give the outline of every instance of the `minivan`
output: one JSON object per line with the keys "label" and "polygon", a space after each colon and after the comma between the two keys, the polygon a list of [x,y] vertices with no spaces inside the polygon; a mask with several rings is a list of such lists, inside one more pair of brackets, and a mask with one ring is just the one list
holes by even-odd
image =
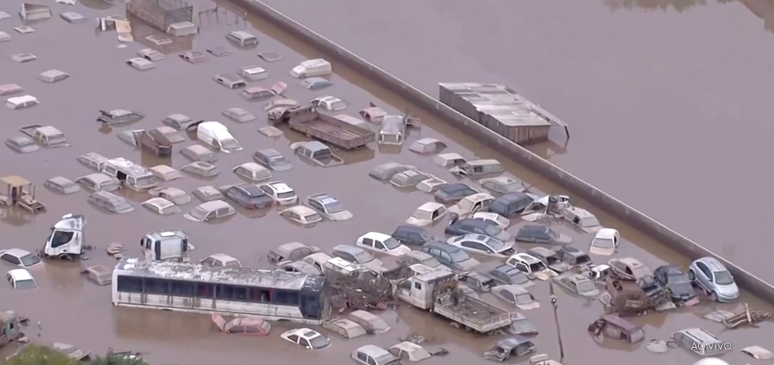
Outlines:
{"label": "minivan", "polygon": [[157,181],[155,176],[147,169],[124,158],[115,158],[108,161],[103,167],[102,173],[117,179],[125,186],[136,191],[143,191],[148,190],[157,186]]}
{"label": "minivan", "polygon": [[257,37],[247,32],[243,31],[234,31],[227,34],[225,38],[229,41],[233,42],[243,47],[254,46],[258,45],[259,41]]}
{"label": "minivan", "polygon": [[480,262],[474,258],[470,257],[467,252],[459,248],[437,240],[436,240],[425,243],[419,250],[434,257],[444,265],[453,270],[464,272],[469,271],[480,265]]}
{"label": "minivan", "polygon": [[512,192],[499,197],[492,201],[489,206],[489,211],[510,219],[517,216],[528,206],[533,202],[533,198],[524,193],[518,192]]}

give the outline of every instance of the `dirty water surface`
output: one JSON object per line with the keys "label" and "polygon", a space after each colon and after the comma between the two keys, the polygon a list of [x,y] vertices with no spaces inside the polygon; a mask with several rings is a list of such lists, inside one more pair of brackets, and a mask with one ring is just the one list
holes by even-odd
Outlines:
{"label": "dirty water surface", "polygon": [[[407,306],[379,314],[394,328],[386,334],[345,340],[331,333],[333,346],[319,352],[303,351],[279,338],[280,333],[294,324],[276,323],[269,337],[255,338],[219,334],[206,315],[111,307],[109,287],[97,287],[80,276],[80,267],[99,264],[112,266],[115,261],[104,253],[107,244],[120,241],[128,250],[127,255],[139,255],[138,241],[146,232],[182,228],[195,246],[194,261],[216,252],[236,256],[247,266],[269,268],[265,253],[284,242],[297,241],[330,249],[337,244],[351,244],[366,231],[391,232],[432,196],[415,190],[400,190],[366,176],[378,164],[394,161],[410,164],[450,182],[456,178],[431,162],[431,156],[420,156],[408,151],[408,145],[420,137],[436,137],[448,143],[448,152],[457,152],[468,158],[496,158],[503,162],[507,171],[553,194],[561,191],[480,144],[469,140],[423,113],[417,113],[425,123],[421,130],[413,130],[402,149],[370,148],[353,152],[339,152],[346,164],[326,169],[311,165],[293,155],[288,144],[308,139],[285,129],[285,136],[274,141],[256,132],[266,124],[263,102],[249,103],[211,79],[214,74],[235,72],[240,67],[257,64],[272,73],[269,79],[249,84],[267,87],[280,80],[290,85],[284,95],[303,102],[316,96],[335,95],[350,104],[343,112],[353,116],[371,102],[398,113],[408,107],[392,95],[372,88],[361,89],[362,77],[334,64],[333,87],[315,92],[303,91],[287,73],[296,63],[320,55],[273,29],[250,17],[237,16],[239,9],[222,2],[218,11],[202,13],[201,34],[190,41],[177,41],[173,51],[204,50],[214,46],[229,47],[233,54],[192,66],[173,54],[156,63],[156,68],[142,73],[123,63],[146,45],[135,43],[117,49],[116,32],[94,33],[92,22],[72,26],[57,17],[63,11],[77,11],[89,19],[110,15],[123,15],[122,7],[107,8],[90,3],[73,6],[53,5],[54,18],[31,24],[36,32],[18,35],[11,29],[21,23],[15,18],[0,20],[0,28],[14,37],[0,47],[0,84],[17,83],[41,103],[27,110],[0,109],[0,135],[3,139],[18,134],[18,128],[30,124],[52,124],[67,134],[71,147],[44,149],[23,156],[0,147],[1,175],[19,174],[37,185],[37,197],[49,208],[47,212],[34,218],[16,209],[3,208],[0,222],[4,235],[3,248],[18,247],[33,251],[41,247],[51,225],[67,212],[87,215],[87,241],[98,248],[83,262],[48,262],[30,269],[40,285],[38,289],[14,292],[6,285],[0,285],[1,310],[14,310],[42,324],[41,343],[67,342],[99,354],[108,349],[142,351],[151,363],[210,364],[227,357],[233,362],[252,362],[259,356],[268,361],[314,362],[340,365],[355,348],[368,343],[388,347],[411,334],[425,336],[429,345],[445,347],[458,362],[482,361],[479,355],[499,337],[475,336],[449,326],[447,322]],[[180,214],[159,218],[138,205],[149,195],[120,191],[136,206],[133,212],[121,215],[103,213],[87,203],[86,191],[61,197],[42,187],[46,179],[60,175],[72,179],[93,172],[76,161],[77,156],[92,151],[111,158],[124,157],[149,167],[163,163],[179,169],[188,162],[177,151],[196,142],[190,140],[174,146],[171,159],[160,159],[140,152],[115,137],[122,130],[159,127],[164,116],[182,112],[195,120],[218,120],[228,126],[245,150],[218,156],[219,177],[207,181],[189,176],[160,184],[190,191],[199,186],[241,183],[230,168],[250,160],[254,150],[277,148],[295,167],[273,175],[293,187],[302,199],[321,191],[336,196],[355,216],[347,222],[324,221],[313,227],[297,227],[279,216],[276,208],[253,212],[238,209],[238,215],[213,224],[193,223]],[[598,301],[576,298],[557,288],[558,312],[567,363],[581,363],[592,357],[643,365],[659,361],[682,365],[696,360],[684,349],[657,356],[644,350],[644,343],[630,346],[607,340],[598,345],[587,333],[585,328],[603,312]],[[704,305],[695,308],[633,319],[644,326],[648,338],[667,339],[672,332],[689,327],[704,327],[739,348],[756,344],[772,326],[767,322],[756,328],[723,332],[721,325],[700,318],[714,306]],[[625,239],[618,255],[637,257],[653,269],[667,261],[687,266],[685,259],[590,206],[605,225],[620,229]],[[542,333],[534,339],[539,352],[558,357],[557,333],[546,284],[541,283],[529,289],[543,303],[539,309],[523,312]],[[99,110],[126,109],[142,112],[146,117],[135,124],[105,128],[95,121]],[[243,50],[229,45],[223,37],[228,31],[240,29],[256,34],[261,42],[257,49]],[[242,124],[227,120],[220,112],[231,107],[242,107],[258,116],[256,121]],[[70,73],[70,79],[48,85],[36,79],[39,73],[54,68]],[[577,247],[586,249],[591,238],[566,225],[554,224],[556,230],[572,236]],[[265,51],[277,51],[285,57],[281,62],[265,63],[256,54]],[[38,60],[20,64],[9,59],[15,53],[34,53]],[[774,310],[746,293],[740,302],[749,302],[755,309]],[[135,22],[132,27],[136,41],[151,33]],[[0,10],[13,14],[19,2],[4,2]],[[213,3],[196,2],[195,13],[215,8]],[[497,299],[485,294],[486,301],[510,309]],[[725,356],[732,361],[743,359],[737,350]],[[429,229],[441,237],[444,222]],[[181,207],[185,214],[197,204],[196,200]],[[741,304],[720,306],[738,311]],[[431,364],[449,360],[441,358],[426,361]],[[1,352],[4,356],[15,348],[11,345]],[[514,221],[513,234],[523,223]]]}
{"label": "dirty water surface", "polygon": [[[265,0],[266,3],[432,96],[438,97],[438,82],[485,82],[506,84],[569,124],[572,137],[565,149],[563,137],[556,138],[558,143],[535,146],[530,149],[601,189],[769,281],[774,278],[765,261],[755,259],[755,253],[767,249],[755,244],[773,216],[768,209],[774,202],[770,194],[762,194],[754,204],[735,198],[723,204],[722,211],[744,214],[725,214],[719,221],[716,201],[707,198],[727,189],[768,192],[773,176],[767,167],[772,129],[769,104],[774,95],[767,78],[774,60],[774,0],[635,0],[483,1],[449,0],[364,2],[355,0],[327,1],[324,13],[310,0],[287,1]],[[720,223],[707,230],[707,222]]]}

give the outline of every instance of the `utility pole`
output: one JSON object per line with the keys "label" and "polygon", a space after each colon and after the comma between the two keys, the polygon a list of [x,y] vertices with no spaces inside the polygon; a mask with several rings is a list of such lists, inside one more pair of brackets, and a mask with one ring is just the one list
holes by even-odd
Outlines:
{"label": "utility pole", "polygon": [[549,280],[550,298],[553,309],[555,322],[557,333],[558,342],[560,353],[560,358],[559,362],[564,364],[564,354],[563,343],[561,334],[560,323],[558,317],[558,306],[557,299],[554,292],[554,288],[552,282]]}

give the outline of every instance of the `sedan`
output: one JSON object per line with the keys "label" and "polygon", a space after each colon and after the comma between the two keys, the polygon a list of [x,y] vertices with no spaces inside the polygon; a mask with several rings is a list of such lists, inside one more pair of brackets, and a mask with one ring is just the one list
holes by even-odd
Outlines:
{"label": "sedan", "polygon": [[495,238],[503,242],[511,241],[512,237],[509,233],[499,228],[498,225],[490,222],[473,219],[464,219],[460,220],[452,220],[449,225],[445,229],[445,233],[454,236],[459,236],[469,234],[480,234]]}
{"label": "sedan", "polygon": [[333,257],[338,257],[350,262],[366,265],[381,266],[382,262],[374,257],[372,254],[362,248],[349,245],[338,245],[333,248],[331,255]]}
{"label": "sedan", "polygon": [[310,104],[316,107],[324,109],[328,111],[337,111],[345,109],[347,105],[344,101],[339,98],[331,96],[325,96],[319,97],[311,100]]}
{"label": "sedan", "polygon": [[522,242],[549,244],[568,244],[572,241],[571,237],[556,232],[548,227],[540,225],[530,224],[522,227],[516,235],[516,240]]}
{"label": "sedan", "polygon": [[306,328],[300,328],[298,329],[292,329],[281,334],[281,338],[301,346],[307,349],[314,350],[321,349],[330,346],[330,340],[325,336],[314,330]]}
{"label": "sedan", "polygon": [[424,252],[434,257],[444,265],[453,270],[463,272],[472,270],[481,264],[480,262],[474,258],[470,257],[468,253],[457,247],[449,245],[441,241],[430,241],[421,247],[420,251]]}
{"label": "sedan", "polygon": [[312,194],[307,199],[307,205],[314,209],[323,216],[328,219],[334,221],[343,221],[351,219],[353,216],[351,212],[345,209],[339,200],[328,194],[324,193]]}
{"label": "sedan", "polygon": [[297,205],[284,210],[279,213],[282,216],[287,218],[296,223],[304,225],[312,225],[318,223],[322,221],[322,217],[318,213],[312,209],[306,206],[301,205]]}
{"label": "sedan", "polygon": [[12,249],[0,250],[0,260],[23,268],[28,268],[39,264],[41,261],[39,257],[25,250],[16,248],[10,248]]}
{"label": "sedan", "polygon": [[292,165],[285,159],[283,155],[276,150],[272,149],[266,149],[257,151],[253,155],[253,160],[258,163],[274,171],[285,171],[291,169]]}
{"label": "sedan", "polygon": [[654,272],[654,277],[657,282],[669,290],[673,300],[677,302],[686,302],[696,297],[696,293],[687,274],[678,266],[674,265],[664,265],[657,268]]}
{"label": "sedan", "polygon": [[471,219],[475,219],[485,221],[496,224],[500,228],[504,230],[510,226],[510,220],[496,213],[486,212],[477,212],[472,215]]}
{"label": "sedan", "polygon": [[159,215],[169,215],[181,212],[181,209],[169,200],[159,197],[154,197],[143,202],[141,205],[147,209]]}
{"label": "sedan", "polygon": [[601,292],[596,287],[593,281],[583,275],[574,273],[565,273],[554,278],[553,281],[560,285],[577,294],[586,297],[592,297],[597,295]]}
{"label": "sedan", "polygon": [[492,294],[518,307],[519,309],[526,310],[536,309],[540,307],[540,303],[536,299],[528,290],[520,286],[514,285],[504,285],[500,286],[496,286],[491,289]]}
{"label": "sedan", "polygon": [[412,250],[406,246],[401,244],[395,239],[389,235],[376,232],[370,232],[358,238],[356,242],[356,246],[361,247],[365,249],[382,253],[392,256],[401,256]]}
{"label": "sedan", "polygon": [[242,267],[241,262],[237,259],[227,254],[217,253],[208,256],[200,261],[199,262],[200,264],[208,266],[223,267]]}
{"label": "sedan", "polygon": [[439,269],[444,267],[437,259],[430,255],[424,252],[413,250],[401,256],[396,260],[399,265],[409,267],[417,264],[426,266],[433,269]]}
{"label": "sedan", "polygon": [[497,176],[499,177],[488,178],[477,181],[486,189],[501,194],[507,194],[513,192],[523,192],[528,190],[523,181],[518,180],[505,176]]}
{"label": "sedan", "polygon": [[5,141],[5,144],[12,150],[16,152],[21,154],[34,152],[40,149],[39,147],[33,139],[29,137],[25,136],[14,136]]}
{"label": "sedan", "polygon": [[477,234],[467,234],[467,235],[450,238],[447,243],[453,246],[458,247],[464,250],[473,252],[479,254],[498,257],[507,257],[515,253],[512,241],[510,244],[506,244],[498,240],[488,236]]}
{"label": "sedan", "polygon": [[307,89],[312,90],[317,90],[325,88],[333,85],[332,82],[320,77],[312,77],[303,80],[300,82],[301,86]]}
{"label": "sedan", "polygon": [[261,209],[271,207],[274,201],[262,190],[253,184],[243,184],[227,186],[220,189],[224,196],[228,197],[242,207],[248,209]]}
{"label": "sedan", "polygon": [[501,285],[518,285],[524,287],[532,286],[533,283],[525,273],[514,267],[506,264],[502,264],[489,271],[487,275],[491,277]]}
{"label": "sedan", "polygon": [[454,183],[450,184],[443,185],[435,192],[434,196],[435,200],[440,202],[444,204],[453,204],[458,202],[467,196],[475,194],[479,192],[478,190],[474,189],[467,185],[463,183]]}
{"label": "sedan", "polygon": [[248,66],[240,69],[237,72],[238,75],[248,80],[252,81],[256,81],[265,79],[269,77],[269,73],[263,68],[258,66]]}

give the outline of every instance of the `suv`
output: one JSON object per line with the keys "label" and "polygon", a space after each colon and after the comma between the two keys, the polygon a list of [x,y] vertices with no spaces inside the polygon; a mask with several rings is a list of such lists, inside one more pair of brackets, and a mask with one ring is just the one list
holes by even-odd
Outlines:
{"label": "suv", "polygon": [[434,236],[430,232],[423,228],[411,225],[399,225],[392,234],[393,239],[394,238],[402,244],[416,246],[424,245],[425,243],[434,239]]}
{"label": "suv", "polygon": [[727,351],[724,348],[721,341],[713,334],[703,329],[697,328],[692,328],[679,331],[673,334],[672,337],[673,341],[679,345],[701,356],[714,356],[722,354]]}
{"label": "suv", "polygon": [[419,250],[434,257],[444,265],[456,271],[469,271],[480,265],[479,261],[469,256],[468,253],[460,248],[450,245],[441,241],[431,241],[424,244]]}
{"label": "suv", "polygon": [[692,262],[689,268],[688,275],[689,279],[697,284],[709,295],[712,300],[720,302],[731,302],[739,297],[739,290],[732,275],[720,261],[712,257],[703,257]]}

